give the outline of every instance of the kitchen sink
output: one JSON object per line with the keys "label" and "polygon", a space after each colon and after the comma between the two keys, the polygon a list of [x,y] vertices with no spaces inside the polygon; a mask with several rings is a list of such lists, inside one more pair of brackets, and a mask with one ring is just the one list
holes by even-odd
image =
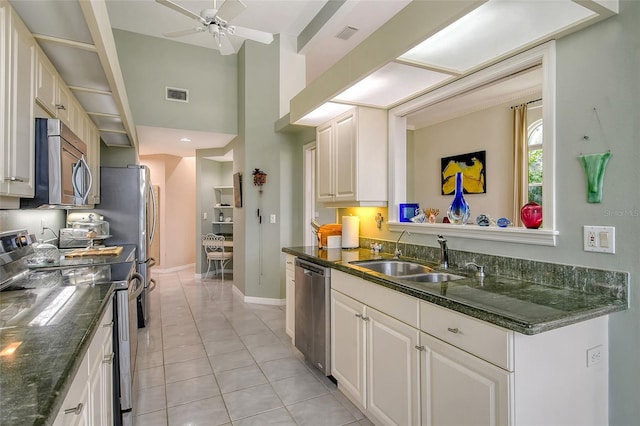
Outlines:
{"label": "kitchen sink", "polygon": [[435,283],[458,280],[466,277],[458,275],[448,273],[438,272],[430,272],[426,273],[417,275],[402,277],[398,277],[401,279],[406,281],[410,281],[416,283]]}
{"label": "kitchen sink", "polygon": [[392,277],[400,277],[411,276],[419,274],[432,273],[432,268],[424,265],[407,261],[395,260],[376,260],[374,261],[358,261],[350,262],[351,264]]}

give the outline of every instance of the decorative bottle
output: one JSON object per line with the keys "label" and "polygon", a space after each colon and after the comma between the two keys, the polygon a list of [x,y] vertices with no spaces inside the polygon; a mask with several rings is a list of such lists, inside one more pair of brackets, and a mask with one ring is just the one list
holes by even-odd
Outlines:
{"label": "decorative bottle", "polygon": [[461,172],[457,172],[456,175],[456,186],[454,198],[447,212],[447,216],[452,224],[464,225],[468,222],[470,215],[470,208],[463,195],[463,176]]}
{"label": "decorative bottle", "polygon": [[220,211],[219,216],[219,222],[224,222],[224,215],[222,211]]}

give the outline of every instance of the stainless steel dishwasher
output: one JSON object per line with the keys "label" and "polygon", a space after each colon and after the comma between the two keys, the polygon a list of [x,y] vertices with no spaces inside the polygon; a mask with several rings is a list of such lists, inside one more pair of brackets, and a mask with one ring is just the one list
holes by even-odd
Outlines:
{"label": "stainless steel dishwasher", "polygon": [[295,269],[295,347],[302,352],[307,360],[318,368],[327,376],[331,374],[330,321],[330,268],[326,268],[319,265],[302,260],[296,258]]}

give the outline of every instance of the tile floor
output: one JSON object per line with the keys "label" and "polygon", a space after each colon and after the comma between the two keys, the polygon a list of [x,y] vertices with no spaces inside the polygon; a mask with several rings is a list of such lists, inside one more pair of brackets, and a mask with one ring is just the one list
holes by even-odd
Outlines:
{"label": "tile floor", "polygon": [[224,284],[218,279],[196,280],[193,268],[174,273],[153,275],[157,282],[156,291],[151,293],[151,321],[147,328],[139,330],[136,375],[139,389],[134,407],[135,426],[184,425],[194,426],[235,425],[308,425],[313,426],[368,425],[372,424],[357,408],[340,393],[332,382],[306,363],[284,331],[284,307],[245,303],[232,293],[232,282],[225,280]]}

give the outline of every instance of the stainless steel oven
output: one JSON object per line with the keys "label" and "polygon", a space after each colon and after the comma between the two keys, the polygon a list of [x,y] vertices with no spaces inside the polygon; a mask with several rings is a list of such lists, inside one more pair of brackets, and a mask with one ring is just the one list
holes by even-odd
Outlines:
{"label": "stainless steel oven", "polygon": [[135,364],[137,356],[137,300],[144,289],[144,278],[136,272],[136,266],[134,262],[112,265],[111,270],[112,278],[121,279],[115,282],[114,318],[115,322],[114,335],[114,344],[116,356],[114,366],[114,408],[116,425],[128,426],[133,425],[133,408],[137,391],[134,380]]}

